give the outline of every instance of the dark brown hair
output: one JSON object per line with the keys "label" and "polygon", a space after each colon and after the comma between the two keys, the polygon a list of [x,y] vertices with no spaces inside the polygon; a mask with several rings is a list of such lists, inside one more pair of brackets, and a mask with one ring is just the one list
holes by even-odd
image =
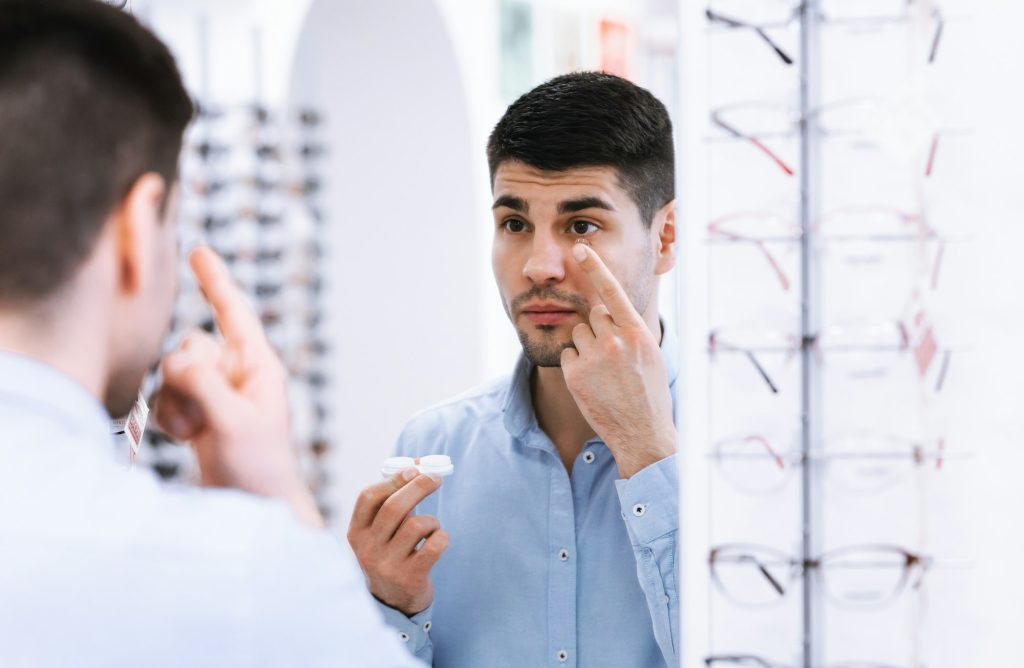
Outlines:
{"label": "dark brown hair", "polygon": [[541,170],[562,171],[577,167],[609,166],[616,170],[622,187],[631,195],[638,207],[644,224],[650,226],[657,211],[674,198],[674,154],[671,122],[666,107],[647,90],[617,76],[596,72],[576,72],[554,78],[529,91],[509,106],[490,136],[487,152],[492,184],[499,165],[505,161],[519,161]]}
{"label": "dark brown hair", "polygon": [[96,0],[0,0],[0,221],[0,304],[37,302],[53,294],[71,278],[90,253],[105,221],[141,175],[152,171],[162,175],[169,186],[175,182],[183,132],[193,116],[193,104],[182,83],[175,61],[165,45],[131,16]]}

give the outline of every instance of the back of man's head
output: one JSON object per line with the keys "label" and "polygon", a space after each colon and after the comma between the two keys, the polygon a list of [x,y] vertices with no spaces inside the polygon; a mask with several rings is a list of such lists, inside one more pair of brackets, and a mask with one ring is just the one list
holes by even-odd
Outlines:
{"label": "back of man's head", "polygon": [[674,173],[672,127],[666,107],[648,91],[622,78],[610,74],[594,72],[576,72],[554,78],[532,89],[511,104],[490,135],[487,151],[492,182],[499,165],[506,161],[518,161],[542,170],[561,171],[577,167],[610,166],[617,171],[623,189],[632,196],[646,225],[651,225],[656,212],[674,198]]}
{"label": "back of man's head", "polygon": [[0,0],[0,186],[0,307],[39,303],[60,291],[90,254],[106,219],[140,176],[152,172],[161,175],[169,188],[176,178],[183,131],[193,116],[193,107],[171,54],[163,44],[131,16],[95,0]]}

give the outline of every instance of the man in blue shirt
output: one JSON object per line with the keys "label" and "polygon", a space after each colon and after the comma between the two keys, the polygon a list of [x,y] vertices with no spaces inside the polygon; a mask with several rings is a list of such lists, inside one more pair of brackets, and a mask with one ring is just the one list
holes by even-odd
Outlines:
{"label": "man in blue shirt", "polygon": [[666,108],[646,90],[608,74],[574,73],[544,83],[512,103],[492,133],[488,147],[494,205],[493,267],[505,309],[522,343],[523,354],[510,377],[424,411],[413,418],[400,436],[396,454],[415,457],[438,453],[452,456],[456,473],[444,483],[409,470],[363,491],[355,507],[348,535],[375,597],[412,652],[439,668],[574,666],[581,668],[660,668],[678,663],[677,492],[673,406],[676,369],[674,343],[657,314],[657,277],[673,268],[675,249],[672,133]]}

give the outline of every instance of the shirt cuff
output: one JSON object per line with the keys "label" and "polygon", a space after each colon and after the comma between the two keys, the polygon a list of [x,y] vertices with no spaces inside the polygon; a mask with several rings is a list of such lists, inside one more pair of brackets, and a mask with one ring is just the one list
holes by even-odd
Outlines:
{"label": "shirt cuff", "polygon": [[432,606],[411,617],[400,611],[384,604],[379,601],[375,601],[382,613],[387,624],[398,632],[400,641],[407,646],[412,654],[417,655],[424,649],[429,640],[428,634],[431,628]]}
{"label": "shirt cuff", "polygon": [[632,543],[639,546],[647,545],[661,537],[678,530],[678,478],[677,455],[673,454],[641,470],[629,478],[615,481],[623,518]]}

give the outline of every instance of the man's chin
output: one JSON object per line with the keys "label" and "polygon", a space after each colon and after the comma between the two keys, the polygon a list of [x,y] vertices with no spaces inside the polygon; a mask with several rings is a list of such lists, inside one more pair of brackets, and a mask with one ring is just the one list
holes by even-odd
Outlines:
{"label": "man's chin", "polygon": [[524,355],[534,366],[544,368],[561,367],[561,356],[563,351],[568,348],[574,348],[573,340],[551,341],[553,340],[538,341],[520,329],[518,333]]}

